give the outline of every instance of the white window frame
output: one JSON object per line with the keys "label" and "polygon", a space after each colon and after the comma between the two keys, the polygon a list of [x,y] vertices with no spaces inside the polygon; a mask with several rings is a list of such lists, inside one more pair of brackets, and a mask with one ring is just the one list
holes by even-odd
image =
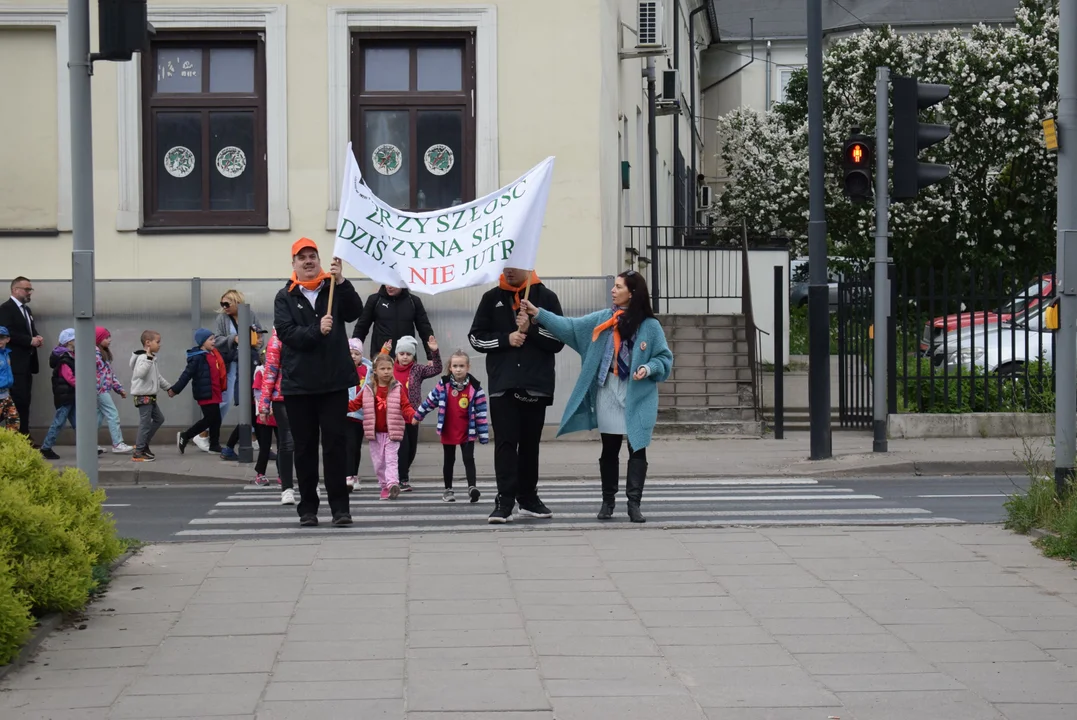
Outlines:
{"label": "white window frame", "polygon": [[57,210],[56,227],[59,232],[70,232],[72,228],[71,126],[70,121],[70,81],[68,64],[69,52],[67,9],[55,7],[6,6],[0,8],[0,28],[52,28],[55,32],[57,115],[58,167],[57,186]]}
{"label": "white window frame", "polygon": [[785,67],[779,68],[778,77],[778,81],[775,95],[777,102],[781,103],[786,102],[786,87],[791,80],[792,74],[802,68],[796,67]]}
{"label": "white window frame", "polygon": [[[288,185],[286,14],[286,5],[184,6],[149,5],[148,20],[157,30],[252,29],[263,31],[265,39],[266,113],[268,228],[272,230],[290,230],[290,219]],[[119,162],[119,205],[116,222],[117,231],[137,231],[142,227],[143,197],[140,61],[117,63],[118,138]]]}
{"label": "white window frame", "polygon": [[329,154],[327,230],[335,230],[337,226],[340,192],[344,176],[345,153],[350,134],[351,84],[351,33],[359,31],[371,32],[410,29],[436,30],[462,28],[475,28],[475,95],[473,99],[475,118],[475,196],[480,197],[501,188],[498,151],[497,93],[497,22],[496,7],[491,5],[462,5],[457,6],[371,7],[330,7],[328,11]]}

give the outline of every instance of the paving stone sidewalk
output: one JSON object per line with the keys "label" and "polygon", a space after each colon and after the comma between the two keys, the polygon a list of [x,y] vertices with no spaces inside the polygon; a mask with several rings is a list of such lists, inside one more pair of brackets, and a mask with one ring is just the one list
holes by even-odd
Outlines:
{"label": "paving stone sidewalk", "polygon": [[[828,477],[872,475],[1025,474],[1023,460],[1026,446],[1042,457],[1053,458],[1053,451],[1046,439],[976,438],[922,440],[890,439],[888,453],[872,453],[872,436],[861,433],[840,432],[833,435],[833,459],[816,462],[808,460],[810,444],[808,433],[790,433],[785,440],[763,439],[656,440],[648,447],[649,477],[762,477],[797,476]],[[132,463],[130,456],[107,453],[100,458],[100,477],[102,484],[153,484],[215,481],[248,482],[254,478],[254,465],[226,462],[190,447],[182,457],[173,444],[163,443],[154,449],[159,459],[153,463]],[[542,472],[544,480],[598,478],[597,460],[600,449],[597,440],[544,442],[542,452]],[[443,453],[437,440],[420,443],[411,478],[422,481],[441,481]],[[493,479],[493,447],[477,447],[477,463],[480,479]],[[74,447],[58,447],[63,459],[55,465],[74,464]],[[373,477],[368,453],[364,453],[361,476]]]}
{"label": "paving stone sidewalk", "polygon": [[566,533],[512,530],[483,534],[161,545],[148,547],[120,570],[106,596],[92,607],[84,628],[54,633],[34,662],[10,677],[0,689],[0,715],[4,720],[134,718],[493,720],[1071,720],[1077,717],[1077,570],[1043,557],[1025,539],[993,526],[870,529],[802,528],[673,531],[651,528]]}

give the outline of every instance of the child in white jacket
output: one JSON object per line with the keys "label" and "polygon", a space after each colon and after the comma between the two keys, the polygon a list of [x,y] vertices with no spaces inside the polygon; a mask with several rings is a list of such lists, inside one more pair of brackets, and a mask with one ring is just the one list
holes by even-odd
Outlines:
{"label": "child in white jacket", "polygon": [[152,330],[146,330],[141,335],[142,349],[133,353],[129,363],[132,369],[131,393],[139,413],[139,425],[135,450],[131,460],[138,462],[151,462],[156,458],[149,447],[150,441],[164,422],[164,418],[157,402],[157,392],[171,389],[171,383],[163,378],[157,365],[156,358],[161,346],[161,334]]}

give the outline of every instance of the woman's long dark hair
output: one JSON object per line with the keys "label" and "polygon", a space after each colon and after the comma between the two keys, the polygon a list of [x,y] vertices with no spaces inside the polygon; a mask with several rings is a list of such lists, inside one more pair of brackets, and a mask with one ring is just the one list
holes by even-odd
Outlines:
{"label": "woman's long dark hair", "polygon": [[618,274],[631,294],[628,307],[621,316],[618,324],[622,339],[628,340],[633,337],[644,320],[655,317],[651,304],[648,287],[645,278],[638,271],[630,270]]}

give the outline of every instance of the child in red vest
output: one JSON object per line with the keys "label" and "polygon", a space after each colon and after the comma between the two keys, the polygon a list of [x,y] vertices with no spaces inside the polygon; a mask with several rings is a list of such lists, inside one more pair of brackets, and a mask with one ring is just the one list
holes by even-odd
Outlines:
{"label": "child in red vest", "polygon": [[366,437],[370,447],[371,457],[381,490],[380,499],[385,500],[398,498],[400,490],[398,452],[405,428],[414,419],[414,410],[403,387],[394,377],[393,362],[387,355],[379,354],[373,361],[374,383],[367,383],[362,392],[363,423]]}
{"label": "child in red vest", "polygon": [[453,476],[457,446],[461,450],[471,503],[479,501],[480,493],[476,485],[476,470],[474,454],[475,441],[485,444],[489,442],[487,398],[479,382],[470,373],[470,362],[467,354],[458,349],[449,359],[450,373],[442,378],[416,412],[413,424],[417,425],[430,411],[437,410],[437,429],[444,451],[443,476],[445,488],[442,499],[446,502],[455,502],[453,487]]}

